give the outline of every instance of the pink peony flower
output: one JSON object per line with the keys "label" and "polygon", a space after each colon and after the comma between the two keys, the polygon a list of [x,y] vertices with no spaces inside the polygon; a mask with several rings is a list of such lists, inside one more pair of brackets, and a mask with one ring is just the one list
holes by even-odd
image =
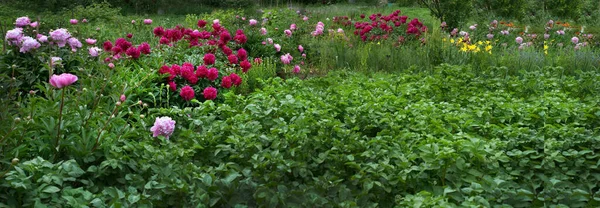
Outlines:
{"label": "pink peony flower", "polygon": [[7,31],[5,38],[5,40],[7,40],[10,46],[11,45],[18,45],[23,37],[23,29],[21,28],[17,28]]}
{"label": "pink peony flower", "polygon": [[169,88],[171,91],[175,91],[177,90],[177,86],[175,82],[171,81],[169,83],[168,81]]}
{"label": "pink peony flower", "polygon": [[137,22],[135,20],[131,20],[131,24],[135,24]]}
{"label": "pink peony flower", "polygon": [[68,29],[61,28],[50,32],[50,36],[53,42],[55,42],[59,47],[63,47],[66,45],[67,41],[71,36],[71,34],[66,30]]}
{"label": "pink peony flower", "polygon": [[152,19],[144,19],[143,22],[144,24],[148,25],[152,24],[153,20],[152,22]]}
{"label": "pink peony flower", "polygon": [[295,24],[291,24],[290,26],[290,30],[296,30],[297,29],[297,25]]}
{"label": "pink peony flower", "polygon": [[291,30],[284,30],[284,32],[287,37],[291,37],[292,33]]}
{"label": "pink peony flower", "polygon": [[[82,23],[87,23],[88,21],[88,20],[84,18],[83,20],[82,18]],[[97,30],[98,30],[98,29],[97,28]]]}
{"label": "pink peony flower", "polygon": [[278,44],[274,44],[274,46],[277,52],[280,52],[281,48],[282,47]]}
{"label": "pink peony flower", "polygon": [[168,140],[174,131],[176,122],[169,117],[165,116],[166,117],[160,117],[155,120],[154,126],[152,126],[150,130],[153,134],[153,137],[163,136]]}
{"label": "pink peony flower", "polygon": [[41,45],[37,40],[28,36],[23,37],[23,41],[20,50],[21,53],[25,53],[30,51],[30,50],[39,48]]}
{"label": "pink peony flower", "polygon": [[281,56],[280,58],[283,64],[290,64],[293,58],[290,57],[292,56],[288,53],[286,54]]}
{"label": "pink peony flower", "polygon": [[217,89],[213,87],[208,87],[204,89],[203,94],[205,99],[210,100],[214,100],[217,96]]}
{"label": "pink peony flower", "polygon": [[508,30],[502,30],[501,33],[503,35],[509,35],[510,34]]}
{"label": "pink peony flower", "polygon": [[267,33],[267,29],[263,27],[263,28],[260,29],[260,33],[263,35],[266,35]]}
{"label": "pink peony flower", "polygon": [[25,16],[24,17],[20,17],[16,19],[16,24],[15,22],[16,27],[23,27],[27,26],[31,23],[31,19],[30,21],[29,17]]}
{"label": "pink peony flower", "polygon": [[218,77],[218,71],[217,69],[213,67],[214,68],[210,68],[207,73],[206,77],[211,81],[213,81],[217,79]]}
{"label": "pink peony flower", "polygon": [[85,40],[87,44],[92,45],[96,43],[98,41],[95,39],[88,38]]}
{"label": "pink peony flower", "polygon": [[240,48],[237,52],[237,56],[239,59],[240,60],[246,60],[248,57],[247,52],[244,48]]}
{"label": "pink peony flower", "polygon": [[215,55],[211,53],[207,53],[206,55],[205,53],[203,60],[205,65],[211,65],[215,63],[215,59],[216,59]]}
{"label": "pink peony flower", "polygon": [[293,69],[293,73],[297,73],[296,74],[300,72],[301,69],[300,66],[296,65],[295,66]]}
{"label": "pink peony flower", "polygon": [[180,95],[184,100],[188,101],[192,100],[195,96],[195,95],[194,91],[192,87],[185,85],[187,86],[182,87],[180,91]]}
{"label": "pink peony flower", "polygon": [[78,77],[72,74],[66,73],[64,73],[60,75],[52,75],[50,79],[50,84],[55,87],[59,89],[68,86],[72,84],[78,80]]}
{"label": "pink peony flower", "polygon": [[149,44],[147,42],[143,42],[138,48],[142,54],[146,54],[146,55],[151,53],[151,49]]}
{"label": "pink peony flower", "polygon": [[344,30],[342,28],[338,28],[337,32],[340,33],[344,33]]}
{"label": "pink peony flower", "polygon": [[72,37],[67,40],[69,45],[73,51],[77,51],[77,49],[82,47],[82,43],[77,39],[73,37]]}
{"label": "pink peony flower", "polygon": [[97,47],[92,47],[88,49],[89,55],[92,57],[96,57],[100,54],[98,53],[101,52],[101,49]]}
{"label": "pink peony flower", "polygon": [[120,99],[121,102],[125,102],[126,98],[127,97],[123,94],[121,94]]}
{"label": "pink peony flower", "polygon": [[304,49],[302,45],[298,45],[298,49],[300,53],[301,51],[301,54],[304,50]]}
{"label": "pink peony flower", "polygon": [[494,37],[494,35],[490,33],[491,34],[487,34],[487,38],[489,39],[493,39]]}
{"label": "pink peony flower", "polygon": [[468,28],[471,30],[475,30],[476,28],[476,26],[472,25]]}
{"label": "pink peony flower", "polygon": [[108,67],[112,69],[113,68],[116,66],[112,63],[110,63],[109,62]]}
{"label": "pink peony flower", "polygon": [[306,16],[304,16],[303,19],[303,21],[308,21],[309,18]]}
{"label": "pink peony flower", "polygon": [[34,28],[37,28],[39,25],[40,24],[36,21],[36,22],[31,23],[28,25]]}
{"label": "pink peony flower", "polygon": [[519,38],[518,36],[515,40],[518,44],[522,44],[523,40],[523,38],[519,36]]}
{"label": "pink peony flower", "polygon": [[74,25],[78,24],[78,20],[76,19],[70,19],[70,24]]}
{"label": "pink peony flower", "polygon": [[258,23],[257,20],[253,19],[252,19],[249,20],[249,25],[252,26],[258,25],[256,24]]}
{"label": "pink peony flower", "polygon": [[238,57],[233,54],[232,54],[228,56],[228,61],[229,59],[230,64],[237,64],[238,62]]}
{"label": "pink peony flower", "polygon": [[273,39],[271,38],[267,38],[267,41],[269,44],[273,44]]}
{"label": "pink peony flower", "polygon": [[579,42],[579,38],[577,37],[573,37],[571,40],[572,43],[577,44]]}
{"label": "pink peony flower", "polygon": [[44,43],[48,42],[48,37],[44,35],[38,34],[37,35],[36,39],[37,38],[39,42]]}
{"label": "pink peony flower", "polygon": [[208,74],[208,70],[205,66],[201,65],[199,67],[198,65],[196,72],[196,76],[199,78],[206,78],[207,74]]}
{"label": "pink peony flower", "polygon": [[213,24],[220,24],[220,20],[218,19],[214,19],[213,22]]}
{"label": "pink peony flower", "polygon": [[62,58],[58,57],[51,57],[50,61],[50,65],[53,67],[60,63],[62,60]]}

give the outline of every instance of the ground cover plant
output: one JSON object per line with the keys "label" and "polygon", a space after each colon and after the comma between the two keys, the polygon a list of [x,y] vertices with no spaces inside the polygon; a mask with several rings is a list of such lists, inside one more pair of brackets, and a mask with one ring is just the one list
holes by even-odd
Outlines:
{"label": "ground cover plant", "polygon": [[[1,25],[3,47],[0,64],[0,207],[389,207],[595,207],[600,205],[598,158],[600,131],[600,65],[598,30],[584,21],[546,20],[542,23],[515,20],[471,18],[451,24],[439,21],[423,8],[397,8],[393,3],[380,7],[341,5],[251,9],[218,9],[210,12],[181,15],[121,15],[122,11],[107,2],[72,8],[55,14],[37,13],[0,5],[10,23]],[[134,10],[153,9],[140,3]]]}

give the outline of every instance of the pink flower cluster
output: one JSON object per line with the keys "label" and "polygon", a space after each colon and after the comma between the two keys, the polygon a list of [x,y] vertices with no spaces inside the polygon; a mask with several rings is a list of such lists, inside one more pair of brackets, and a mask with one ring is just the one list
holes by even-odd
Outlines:
{"label": "pink flower cluster", "polygon": [[220,25],[219,20],[213,20],[212,31],[206,30],[206,26],[207,22],[203,20],[199,20],[197,25],[203,30],[201,31],[178,26],[170,29],[165,29],[160,26],[155,28],[153,32],[156,36],[160,38],[159,43],[165,45],[171,46],[179,41],[184,39],[189,41],[189,47],[209,45],[212,46],[216,45],[222,48],[228,44],[232,40],[241,45],[247,43],[247,38],[243,31],[244,30],[237,30],[234,37],[232,37],[228,30],[224,27]]}
{"label": "pink flower cluster", "polygon": [[150,131],[153,133],[153,137],[163,136],[168,140],[174,131],[176,122],[169,117],[164,116],[166,117],[162,117],[156,118],[154,125],[151,127]]}
{"label": "pink flower cluster", "polygon": [[324,27],[324,23],[322,22],[318,22],[315,28],[315,31],[312,31],[311,34],[313,36],[318,36],[322,34],[323,34]]}
{"label": "pink flower cluster", "polygon": [[[398,42],[401,43],[405,41],[404,33],[407,35],[413,35],[417,38],[423,33],[427,31],[427,27],[422,24],[419,20],[415,18],[408,23],[404,31],[400,30],[401,26],[407,23],[408,17],[406,16],[400,16],[400,10],[397,10],[388,15],[383,15],[379,13],[369,15],[369,21],[362,22],[358,21],[354,23],[354,34],[360,37],[363,41],[371,40],[369,41],[376,41],[382,39],[387,39],[394,35],[398,35]],[[360,16],[364,19],[365,15]],[[337,31],[341,33],[342,31]]]}

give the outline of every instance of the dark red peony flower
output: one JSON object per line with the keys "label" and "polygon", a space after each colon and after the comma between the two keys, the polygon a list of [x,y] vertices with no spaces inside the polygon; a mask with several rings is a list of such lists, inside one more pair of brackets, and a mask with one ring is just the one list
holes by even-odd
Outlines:
{"label": "dark red peony flower", "polygon": [[241,44],[245,44],[247,41],[247,37],[243,34],[238,34],[234,36],[234,41],[235,39],[236,43]]}
{"label": "dark red peony flower", "polygon": [[129,47],[126,51],[126,53],[127,55],[132,57],[133,59],[137,59],[139,58],[141,53],[139,49],[135,47]]}
{"label": "dark red peony flower", "polygon": [[233,52],[232,51],[229,47],[225,46],[221,48],[224,54],[228,56],[231,55],[232,55]]}
{"label": "dark red peony flower", "polygon": [[238,86],[241,85],[242,81],[242,80],[237,74],[233,73],[229,75],[230,78],[234,85]]}
{"label": "dark red peony flower", "polygon": [[112,42],[110,41],[106,41],[103,43],[103,47],[105,51],[111,51],[111,50],[113,46]]}
{"label": "dark red peony flower", "polygon": [[184,100],[189,101],[193,99],[195,95],[192,87],[185,85],[187,86],[182,87],[180,93],[180,95]]}
{"label": "dark red peony flower", "polygon": [[225,43],[226,43],[231,40],[231,36],[229,32],[226,30],[225,30],[221,32],[220,35],[220,40],[218,41]]}
{"label": "dark red peony flower", "polygon": [[207,74],[208,74],[208,70],[205,66],[201,65],[197,67],[196,76],[199,78],[206,78]]}
{"label": "dark red peony flower", "polygon": [[210,81],[213,81],[217,79],[218,77],[218,70],[215,68],[211,68],[208,70],[207,77]]}
{"label": "dark red peony flower", "polygon": [[241,48],[237,51],[237,56],[239,59],[240,60],[246,60],[248,58],[247,51],[245,49]]}
{"label": "dark red peony flower", "polygon": [[215,59],[216,59],[215,55],[210,53],[206,53],[208,54],[205,54],[203,60],[204,60],[204,64],[207,65],[211,65],[215,63]]}
{"label": "dark red peony flower", "polygon": [[147,42],[143,42],[139,47],[139,49],[142,54],[146,54],[146,55],[151,53],[151,49],[149,44]]}
{"label": "dark red peony flower", "polygon": [[112,47],[111,51],[112,51],[114,55],[116,55],[122,52],[123,50],[121,47],[117,46],[113,47]]}
{"label": "dark red peony flower", "polygon": [[129,33],[127,34],[127,38],[132,38],[133,36],[133,34]]}
{"label": "dark red peony flower", "polygon": [[175,91],[177,90],[176,83],[172,81],[170,81],[169,83],[168,81],[169,88],[171,91]]}
{"label": "dark red peony flower", "polygon": [[155,36],[159,37],[163,37],[165,35],[165,31],[163,27],[161,26],[154,28],[153,32]]}
{"label": "dark red peony flower", "polygon": [[228,56],[228,61],[229,59],[230,64],[238,64],[238,57],[236,57],[236,56],[232,54]]}
{"label": "dark red peony flower", "polygon": [[241,62],[240,65],[242,69],[242,70],[245,74],[252,66],[249,61],[245,60]]}
{"label": "dark red peony flower", "polygon": [[199,20],[197,24],[198,27],[202,28],[206,26],[207,22],[204,20]]}
{"label": "dark red peony flower", "polygon": [[210,100],[214,100],[217,96],[217,89],[213,87],[208,87],[204,89],[203,94],[205,99]]}
{"label": "dark red peony flower", "polygon": [[224,76],[221,83],[221,87],[228,89],[231,88],[232,84],[233,84],[231,78],[229,76],[225,76],[225,78]]}
{"label": "dark red peony flower", "polygon": [[125,51],[131,47],[132,46],[131,42],[128,41],[123,38],[119,38],[115,41],[115,45],[119,47]]}
{"label": "dark red peony flower", "polygon": [[170,42],[167,38],[163,36],[162,38],[161,36],[159,43],[162,44],[166,45],[170,43]]}
{"label": "dark red peony flower", "polygon": [[178,64],[173,64],[171,67],[171,69],[172,73],[176,75],[180,75],[181,73],[181,66],[177,65]]}
{"label": "dark red peony flower", "polygon": [[183,64],[180,70],[180,73],[182,77],[192,84],[196,84],[198,80],[198,78],[195,73],[194,71],[194,67],[191,63],[187,63],[187,62]]}
{"label": "dark red peony flower", "polygon": [[361,14],[360,17],[362,19],[366,18],[365,17],[365,14]]}

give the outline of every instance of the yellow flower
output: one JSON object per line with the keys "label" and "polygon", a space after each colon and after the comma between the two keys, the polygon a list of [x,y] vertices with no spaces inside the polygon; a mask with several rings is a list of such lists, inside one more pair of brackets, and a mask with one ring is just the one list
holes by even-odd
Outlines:
{"label": "yellow flower", "polygon": [[489,41],[485,41],[486,44],[489,45],[492,43]]}
{"label": "yellow flower", "polygon": [[544,47],[544,50],[548,50],[549,46],[547,45],[542,46]]}
{"label": "yellow flower", "polygon": [[545,49],[544,54],[547,55],[548,53],[547,49],[546,51]]}
{"label": "yellow flower", "polygon": [[455,42],[454,39],[450,39],[450,43],[454,43]]}
{"label": "yellow flower", "polygon": [[473,51],[477,49],[478,47],[475,45],[469,45],[468,48],[470,51]]}
{"label": "yellow flower", "polygon": [[487,52],[491,51],[493,47],[491,45],[487,45],[485,48],[485,52],[486,50]]}
{"label": "yellow flower", "polygon": [[483,45],[483,42],[482,41],[478,41],[477,44],[479,45]]}
{"label": "yellow flower", "polygon": [[458,42],[462,42],[463,40],[462,36],[461,38],[458,39]]}
{"label": "yellow flower", "polygon": [[464,46],[460,49],[462,52],[467,52],[467,48],[468,47]]}
{"label": "yellow flower", "polygon": [[442,41],[445,42],[448,40],[445,38],[443,38]]}

